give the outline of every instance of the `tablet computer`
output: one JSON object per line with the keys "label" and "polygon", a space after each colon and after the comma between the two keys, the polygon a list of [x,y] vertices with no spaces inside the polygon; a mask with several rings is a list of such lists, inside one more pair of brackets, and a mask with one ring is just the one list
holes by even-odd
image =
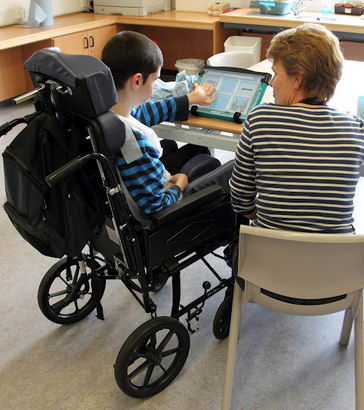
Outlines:
{"label": "tablet computer", "polygon": [[194,115],[222,119],[240,123],[244,122],[249,111],[261,102],[269,82],[271,79],[271,74],[267,73],[257,72],[251,70],[229,67],[213,67],[207,66],[197,79],[198,84],[205,82],[211,84],[216,90],[214,94],[216,98],[214,102],[207,106],[191,105],[191,113]]}

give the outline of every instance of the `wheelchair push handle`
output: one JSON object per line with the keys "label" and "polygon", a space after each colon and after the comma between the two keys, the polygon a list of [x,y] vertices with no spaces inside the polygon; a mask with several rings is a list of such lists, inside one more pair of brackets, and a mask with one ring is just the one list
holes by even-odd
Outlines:
{"label": "wheelchair push handle", "polygon": [[17,125],[25,122],[26,121],[22,118],[18,118],[20,119],[15,119],[0,126],[0,136],[5,135],[13,128]]}
{"label": "wheelchair push handle", "polygon": [[38,115],[39,115],[39,112],[35,112],[20,118],[17,118],[8,122],[7,122],[0,126],[0,137],[7,134],[10,131],[16,126],[23,123],[28,124]]}
{"label": "wheelchair push handle", "polygon": [[[103,168],[109,175],[113,176],[112,172],[110,169],[110,165],[107,159],[103,154],[97,153],[91,153],[81,157],[76,157],[53,172],[46,177],[45,178],[46,183],[51,187],[58,183],[65,178],[82,167],[84,164],[90,160],[97,160],[103,163]],[[115,181],[115,187],[117,184]]]}
{"label": "wheelchair push handle", "polygon": [[84,158],[86,157],[77,157],[75,158],[56,170],[47,176],[45,179],[48,185],[51,187],[55,185],[68,176],[77,170],[83,165],[85,161]]}

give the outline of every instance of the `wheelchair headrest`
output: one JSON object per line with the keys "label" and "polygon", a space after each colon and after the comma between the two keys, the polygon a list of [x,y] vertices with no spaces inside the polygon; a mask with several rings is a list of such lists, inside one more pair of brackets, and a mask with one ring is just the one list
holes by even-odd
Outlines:
{"label": "wheelchair headrest", "polygon": [[26,60],[24,66],[29,72],[33,82],[34,86],[41,86],[50,80],[67,87],[67,92],[60,93],[59,98],[61,106],[74,113],[88,117],[95,117],[107,111],[117,103],[117,94],[112,75],[108,67],[100,60],[94,57],[86,55],[74,55],[66,54],[50,49],[44,49],[34,53],[31,57]]}

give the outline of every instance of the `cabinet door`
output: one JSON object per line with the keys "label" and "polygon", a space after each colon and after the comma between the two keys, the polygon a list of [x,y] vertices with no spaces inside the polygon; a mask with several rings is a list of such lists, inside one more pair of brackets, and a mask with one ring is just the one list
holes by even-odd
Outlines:
{"label": "cabinet door", "polygon": [[101,58],[102,50],[107,41],[117,32],[116,25],[107,26],[88,31],[89,37],[89,46],[90,44],[89,51],[90,55],[95,56],[93,57]]}
{"label": "cabinet door", "polygon": [[53,45],[59,47],[63,53],[72,54],[89,54],[89,50],[90,46],[89,40],[88,31],[85,31],[58,37],[52,38]]}
{"label": "cabinet door", "polygon": [[2,101],[23,93],[27,90],[27,84],[25,74],[23,67],[23,62],[24,64],[21,48],[19,47],[3,50],[0,51],[0,101]]}

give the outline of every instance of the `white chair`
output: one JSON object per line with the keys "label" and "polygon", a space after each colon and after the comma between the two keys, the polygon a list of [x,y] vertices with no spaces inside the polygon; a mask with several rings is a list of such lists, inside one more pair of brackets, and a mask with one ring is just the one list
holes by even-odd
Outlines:
{"label": "white chair", "polygon": [[[233,302],[222,410],[228,410],[230,406],[237,347],[240,330],[241,314],[246,303],[253,302],[276,311],[300,315],[321,315],[345,310],[340,340],[341,346],[347,347],[353,322],[355,320],[355,382],[356,410],[364,410],[363,337],[363,299],[364,277],[364,235],[326,234],[305,233],[273,230],[241,225],[240,232],[238,269],[237,275],[245,281],[244,291],[236,282],[234,289]],[[301,299],[300,304],[290,303],[295,299]]]}

